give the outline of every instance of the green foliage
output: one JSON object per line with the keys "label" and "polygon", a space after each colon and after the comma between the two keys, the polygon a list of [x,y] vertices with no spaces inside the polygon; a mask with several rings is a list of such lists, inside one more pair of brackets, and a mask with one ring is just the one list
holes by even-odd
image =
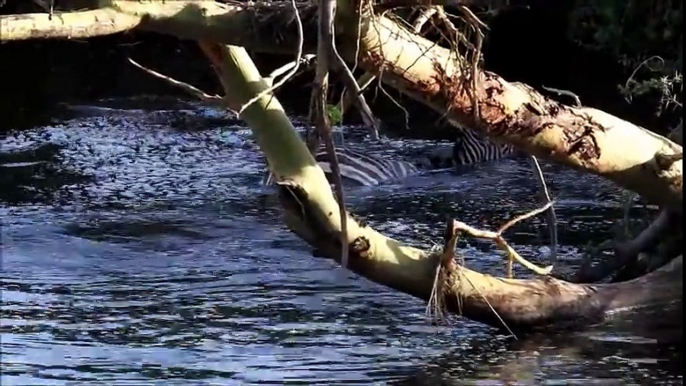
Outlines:
{"label": "green foliage", "polygon": [[643,96],[654,97],[657,113],[661,114],[668,108],[681,108],[681,100],[683,61],[682,43],[683,7],[681,0],[657,0],[653,1],[623,0],[577,0],[574,10],[570,16],[569,37],[586,48],[599,50],[613,55],[625,68],[629,78],[626,84],[619,85],[620,90],[630,102],[633,97]]}
{"label": "green foliage", "polygon": [[342,121],[342,113],[340,109],[337,105],[327,104],[327,112],[331,125],[334,126],[339,125]]}

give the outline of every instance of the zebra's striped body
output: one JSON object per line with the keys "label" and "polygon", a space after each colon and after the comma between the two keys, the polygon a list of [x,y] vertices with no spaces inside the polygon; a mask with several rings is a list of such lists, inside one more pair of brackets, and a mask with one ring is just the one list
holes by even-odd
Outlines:
{"label": "zebra's striped body", "polygon": [[502,159],[510,156],[514,154],[516,150],[514,146],[506,144],[497,143],[481,136],[472,130],[462,130],[456,139],[453,148],[453,153],[452,155],[455,165],[469,165]]}
{"label": "zebra's striped body", "polygon": [[[405,161],[389,160],[378,157],[372,156],[363,152],[354,150],[347,147],[337,147],[336,152],[342,180],[345,185],[372,186],[399,180],[420,173],[420,169],[411,163]],[[315,159],[324,172],[329,182],[333,183],[333,175],[328,154],[325,149],[322,149],[315,154]],[[272,184],[273,176],[268,171],[263,184],[268,185]]]}
{"label": "zebra's striped body", "polygon": [[[466,128],[458,127],[460,130],[452,148],[439,148],[434,151],[416,165],[406,161],[390,160],[368,154],[344,146],[342,136],[335,138],[336,152],[343,182],[347,186],[353,185],[360,186],[372,186],[399,180],[418,174],[424,170],[475,164],[498,160],[515,154],[515,148],[510,145],[496,143],[482,137],[478,133]],[[324,148],[315,153],[315,159],[324,172],[328,180],[333,183],[333,176],[328,154]],[[263,180],[264,185],[272,185],[274,176],[267,170]]]}

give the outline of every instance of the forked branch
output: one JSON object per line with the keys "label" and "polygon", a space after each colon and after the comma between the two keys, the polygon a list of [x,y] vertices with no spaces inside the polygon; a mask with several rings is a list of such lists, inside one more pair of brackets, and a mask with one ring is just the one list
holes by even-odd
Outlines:
{"label": "forked branch", "polygon": [[496,232],[485,230],[480,230],[458,221],[455,222],[455,232],[461,231],[466,233],[473,237],[478,238],[491,240],[508,255],[508,276],[512,278],[512,264],[513,260],[521,264],[530,270],[540,275],[549,275],[553,268],[553,265],[543,268],[539,267],[520,256],[504,239],[503,234],[505,231],[519,222],[530,218],[547,210],[552,206],[552,201],[540,208],[519,216],[509,221],[505,224]]}

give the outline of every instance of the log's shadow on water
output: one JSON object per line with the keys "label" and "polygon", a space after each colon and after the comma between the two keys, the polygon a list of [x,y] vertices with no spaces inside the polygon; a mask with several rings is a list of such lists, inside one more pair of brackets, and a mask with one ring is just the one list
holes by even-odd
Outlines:
{"label": "log's shadow on water", "polygon": [[683,362],[682,343],[682,310],[679,305],[669,312],[659,310],[659,318],[651,318],[649,314],[622,314],[622,320],[596,327],[584,332],[549,333],[524,336],[517,339],[489,339],[468,338],[456,342],[457,348],[428,361],[407,378],[388,383],[394,385],[469,385],[500,384],[504,385],[569,384],[587,385],[591,384],[614,385],[637,384],[670,384],[681,383],[681,368]]}

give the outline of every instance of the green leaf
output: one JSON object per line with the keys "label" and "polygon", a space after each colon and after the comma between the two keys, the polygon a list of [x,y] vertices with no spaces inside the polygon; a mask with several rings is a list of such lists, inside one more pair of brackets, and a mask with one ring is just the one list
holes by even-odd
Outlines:
{"label": "green leaf", "polygon": [[340,109],[335,105],[327,104],[327,113],[332,126],[336,126],[342,122],[342,114]]}

